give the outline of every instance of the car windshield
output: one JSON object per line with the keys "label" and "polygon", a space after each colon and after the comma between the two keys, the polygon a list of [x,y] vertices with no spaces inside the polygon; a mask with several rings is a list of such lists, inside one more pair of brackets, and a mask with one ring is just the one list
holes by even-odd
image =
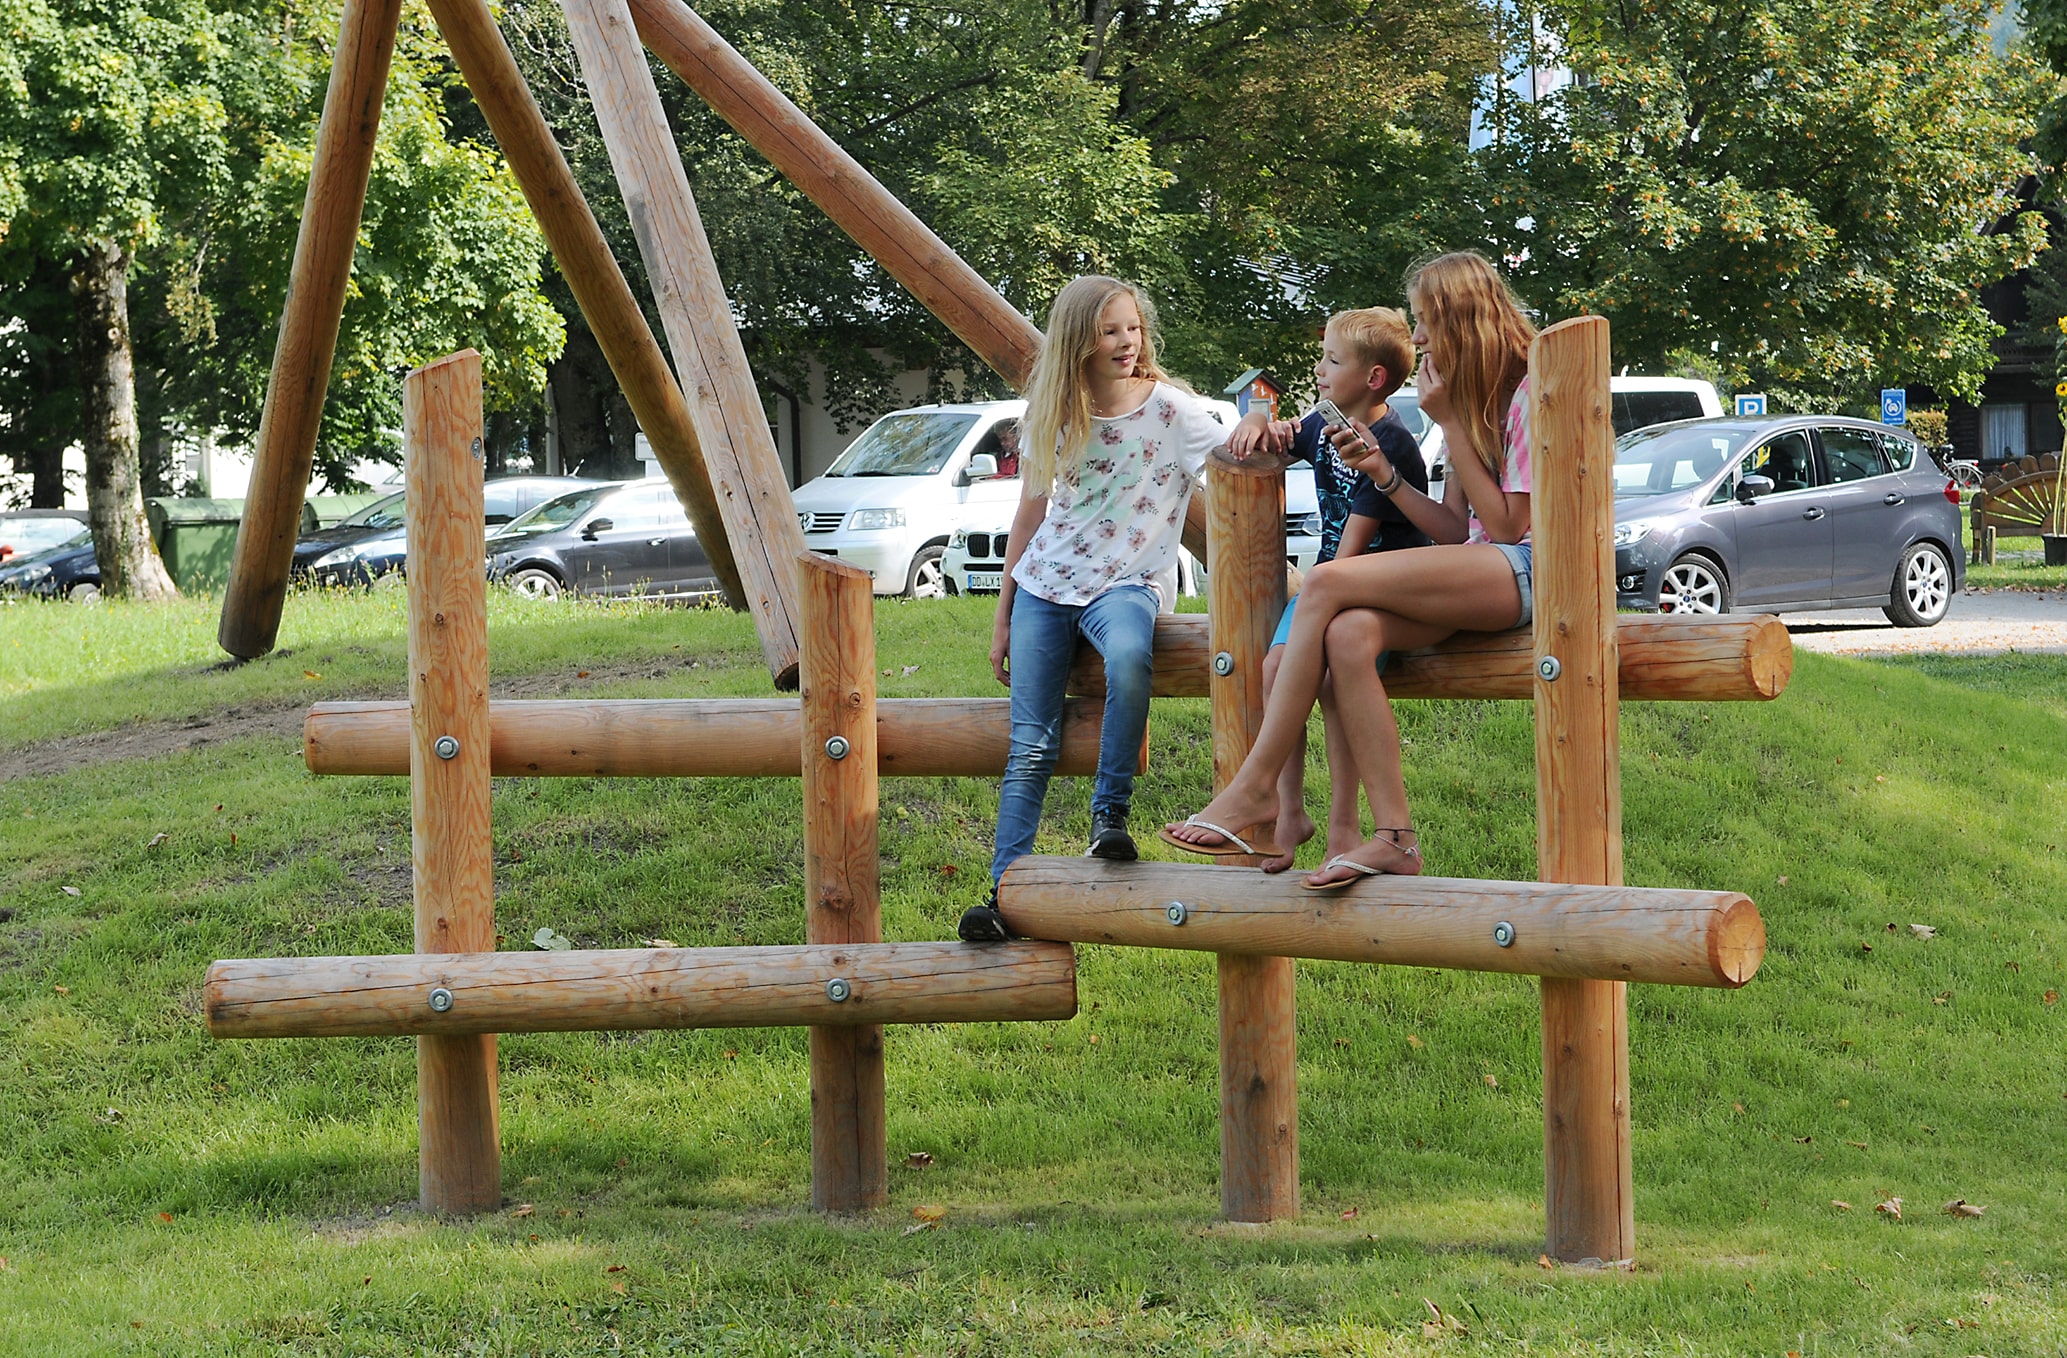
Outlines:
{"label": "car windshield", "polygon": [[1410,390],[1400,390],[1387,399],[1391,410],[1398,415],[1408,430],[1418,442],[1428,430],[1431,422],[1419,407],[1418,394]]}
{"label": "car windshield", "polygon": [[405,524],[405,492],[397,492],[372,503],[341,520],[337,526],[344,528],[363,528],[386,530],[402,528]]}
{"label": "car windshield", "polygon": [[0,549],[10,557],[26,556],[56,549],[80,545],[90,539],[90,530],[77,519],[57,517],[27,519],[0,518]]}
{"label": "car windshield", "polygon": [[500,528],[493,536],[498,538],[516,535],[531,535],[553,531],[571,524],[618,487],[610,483],[569,493],[535,506]]}
{"label": "car windshield", "polygon": [[976,420],[976,415],[939,412],[913,412],[887,415],[868,428],[826,471],[827,477],[872,477],[932,475],[940,471]]}
{"label": "car windshield", "polygon": [[1619,499],[1665,494],[1702,485],[1734,460],[1756,430],[1748,427],[1701,424],[1635,432],[1618,439],[1615,447],[1614,494]]}

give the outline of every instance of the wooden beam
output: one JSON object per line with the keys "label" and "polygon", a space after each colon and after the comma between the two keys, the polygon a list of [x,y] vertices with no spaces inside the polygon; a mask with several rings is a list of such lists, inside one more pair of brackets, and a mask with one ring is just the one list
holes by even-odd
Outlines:
{"label": "wooden beam", "polygon": [[[484,0],[429,0],[432,14],[532,211],[579,306],[693,526],[731,605],[738,609],[751,607],[698,445],[686,403],[645,318]],[[794,683],[793,668],[775,677]]]}
{"label": "wooden beam", "polygon": [[806,548],[779,455],[679,153],[625,0],[562,0],[569,29],[660,313],[697,441],[741,577],[751,599],[771,672],[795,665],[798,653],[796,561]]}
{"label": "wooden beam", "polygon": [[[1620,885],[1622,873],[1617,632],[1615,602],[1609,322],[1584,316],[1555,325],[1538,336],[1530,354],[1530,427],[1534,444],[1532,519],[1536,556],[1535,694],[1540,876],[1550,881]],[[1626,983],[1607,980],[1546,979],[1542,984],[1548,1254],[1566,1263],[1629,1264],[1635,1250]]]}
{"label": "wooden beam", "polygon": [[[497,777],[622,777],[799,776],[800,704],[782,699],[503,700],[489,704],[491,772]],[[876,745],[880,776],[1001,776],[1009,747],[1009,699],[890,699],[877,702]],[[316,703],[304,719],[305,759],[310,772],[327,775],[399,775],[408,772],[408,705],[394,702]],[[1057,773],[1077,777],[1096,772],[1103,704],[1096,699],[1067,699]]]}
{"label": "wooden beam", "polygon": [[[1617,618],[1621,698],[1629,701],[1765,701],[1783,692],[1793,671],[1793,645],[1784,624],[1770,614],[1717,616],[1625,614]],[[1534,681],[1534,635],[1529,629],[1504,632],[1458,634],[1437,647],[1394,657],[1385,674],[1387,692],[1394,698],[1532,698]],[[1212,650],[1207,615],[1179,614],[1157,619],[1153,691],[1157,697],[1207,697]],[[1095,653],[1082,649],[1072,670],[1068,691],[1083,696],[1103,695],[1103,674]]]}
{"label": "wooden beam", "polygon": [[1590,978],[1733,989],[1749,981],[1763,958],[1765,929],[1754,902],[1740,893],[1419,877],[1374,877],[1334,895],[1301,890],[1295,873],[1267,876],[1246,868],[1180,863],[1105,864],[1067,857],[1028,856],[1008,869],[999,888],[1000,909],[1015,934],[1026,938],[1577,978]]}
{"label": "wooden beam", "polygon": [[[869,572],[816,553],[800,555],[798,572],[804,632],[800,691],[806,942],[825,946],[880,943],[879,808],[873,595]],[[888,1199],[887,1129],[882,1025],[813,1025],[809,1035],[813,1207],[825,1212],[854,1212],[883,1205]]]}
{"label": "wooden beam", "polygon": [[[1232,1221],[1261,1222],[1296,1216],[1299,1209],[1298,1122],[1296,1088],[1295,967],[1289,957],[1260,955],[1236,948],[1217,957],[1220,1072],[1222,1214]],[[1209,682],[1215,792],[1226,786],[1249,754],[1263,718],[1263,663],[1285,602],[1282,470],[1269,475],[1242,474],[1209,462],[1206,479],[1208,545],[1216,568],[1209,580],[1211,649],[1231,662]],[[1253,866],[1261,860],[1239,856],[1230,862]]]}
{"label": "wooden beam", "polygon": [[641,37],[661,60],[965,344],[1016,389],[1024,388],[1042,337],[1038,330],[934,233],[681,0],[632,0],[631,12]]}
{"label": "wooden beam", "polygon": [[[956,942],[855,945],[573,951],[485,954],[251,959],[218,961],[206,973],[204,1004],[209,1030],[217,1038],[317,1037],[901,1023],[1060,1020],[1076,1013],[1074,954],[1066,944],[1022,942],[974,948]],[[846,1000],[834,1001],[828,988],[835,979],[846,982]]]}
{"label": "wooden beam", "polygon": [[305,493],[308,486],[366,192],[397,30],[401,0],[346,0],[322,112],[245,502],[219,621],[218,644],[231,655],[247,660],[268,653],[276,643]]}
{"label": "wooden beam", "polygon": [[[411,372],[405,380],[403,407],[407,525],[412,551],[407,580],[411,728],[410,757],[415,947],[420,954],[493,953],[496,939],[490,805],[484,556],[483,419],[480,354],[469,350]],[[419,1041],[420,1193],[425,1210],[460,1213],[494,1210],[501,1202],[496,1053],[493,1036],[432,1036]]]}

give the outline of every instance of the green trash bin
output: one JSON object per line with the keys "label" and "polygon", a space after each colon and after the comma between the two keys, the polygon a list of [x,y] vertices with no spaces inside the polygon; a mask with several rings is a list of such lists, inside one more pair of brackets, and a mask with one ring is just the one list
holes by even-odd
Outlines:
{"label": "green trash bin", "polygon": [[228,578],[244,500],[155,497],[146,501],[147,519],[165,565],[175,584],[184,592],[213,592],[221,589]]}

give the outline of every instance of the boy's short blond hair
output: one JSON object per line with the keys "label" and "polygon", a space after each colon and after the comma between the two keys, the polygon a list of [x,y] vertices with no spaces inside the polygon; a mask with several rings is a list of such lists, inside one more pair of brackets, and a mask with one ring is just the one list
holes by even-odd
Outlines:
{"label": "boy's short blond hair", "polygon": [[1414,354],[1411,331],[1403,312],[1395,308],[1369,307],[1334,313],[1327,322],[1327,327],[1351,348],[1361,363],[1383,366],[1387,374],[1386,384],[1374,394],[1380,400],[1386,399],[1404,383],[1414,370]]}

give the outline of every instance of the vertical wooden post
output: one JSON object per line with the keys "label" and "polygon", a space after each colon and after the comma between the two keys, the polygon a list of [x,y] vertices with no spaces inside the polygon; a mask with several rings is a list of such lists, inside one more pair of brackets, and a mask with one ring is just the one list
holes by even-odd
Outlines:
{"label": "vertical wooden post", "polygon": [[[1218,957],[1223,1215],[1234,1221],[1263,1222],[1297,1215],[1299,1195],[1294,964],[1290,958],[1224,954]],[[1212,565],[1209,577],[1209,610],[1214,658],[1210,688],[1215,791],[1225,786],[1249,753],[1263,717],[1263,662],[1286,599],[1283,526],[1284,486],[1281,469],[1257,476],[1209,463],[1207,523]],[[1252,857],[1219,861],[1256,863]]]}
{"label": "vertical wooden post", "polygon": [[795,681],[795,635],[769,629],[771,620],[744,588],[684,398],[638,303],[484,0],[429,0],[432,14],[532,211],[641,428],[646,433],[732,605],[754,611],[766,658],[780,686]]}
{"label": "vertical wooden post", "polygon": [[807,550],[773,435],[645,53],[624,0],[562,0],[568,26],[658,307],[696,436],[742,579],[766,625],[764,633],[790,637],[788,664],[795,662],[796,559]]}
{"label": "vertical wooden post", "polygon": [[[470,349],[414,371],[404,381],[406,511],[411,556],[407,575],[415,944],[418,954],[495,951],[485,599],[481,357]],[[495,1036],[419,1037],[420,1193],[425,1210],[458,1213],[492,1210],[501,1204]]]}
{"label": "vertical wooden post", "polygon": [[[872,588],[868,572],[826,556],[805,553],[798,568],[803,638],[801,658],[802,784],[805,825],[806,940],[817,945],[881,942],[878,836],[878,754]],[[812,1203],[819,1211],[848,1212],[879,1206],[887,1201],[887,1136],[882,1025],[812,1027],[809,1040],[812,1117]]]}
{"label": "vertical wooden post", "polygon": [[219,621],[218,644],[232,656],[248,660],[269,652],[276,642],[305,493],[308,486],[397,31],[400,0],[345,0],[255,452],[254,464]]}
{"label": "vertical wooden post", "polygon": [[[1581,317],[1555,325],[1537,337],[1530,361],[1530,425],[1534,443],[1535,693],[1539,815],[1539,877],[1548,882],[1620,885],[1622,878],[1619,760],[1619,662],[1615,610],[1609,323],[1602,317]],[[1619,982],[1544,979],[1542,985],[1546,1159],[1547,1251],[1563,1262],[1621,1265],[1634,1257],[1633,1171],[1630,1129],[1626,984]]]}

